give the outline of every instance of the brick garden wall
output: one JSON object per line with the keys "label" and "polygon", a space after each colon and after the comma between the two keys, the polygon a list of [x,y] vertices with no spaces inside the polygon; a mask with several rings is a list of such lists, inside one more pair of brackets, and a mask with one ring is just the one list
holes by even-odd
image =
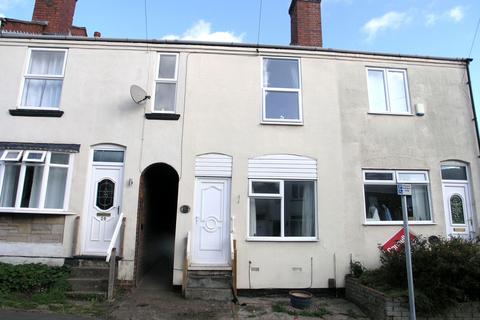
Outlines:
{"label": "brick garden wall", "polygon": [[[345,281],[346,291],[346,298],[356,304],[371,318],[377,320],[409,320],[409,314],[408,303],[404,300],[400,298],[395,298],[389,297],[382,293],[359,283],[357,279],[347,276]],[[472,303],[464,303],[460,304],[455,308],[450,310],[441,316],[423,317],[416,317],[420,320],[459,319],[467,320],[468,319],[480,319],[480,302],[474,302]]]}
{"label": "brick garden wall", "polygon": [[62,243],[64,234],[65,222],[65,216],[50,215],[30,214],[17,213],[13,214],[9,213],[0,213],[0,242],[14,242],[37,243]]}

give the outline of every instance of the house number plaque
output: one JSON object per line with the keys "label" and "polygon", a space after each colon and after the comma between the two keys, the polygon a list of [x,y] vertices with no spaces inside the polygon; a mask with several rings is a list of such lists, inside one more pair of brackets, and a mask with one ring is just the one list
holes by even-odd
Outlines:
{"label": "house number plaque", "polygon": [[97,217],[110,217],[111,215],[111,213],[105,212],[97,212]]}

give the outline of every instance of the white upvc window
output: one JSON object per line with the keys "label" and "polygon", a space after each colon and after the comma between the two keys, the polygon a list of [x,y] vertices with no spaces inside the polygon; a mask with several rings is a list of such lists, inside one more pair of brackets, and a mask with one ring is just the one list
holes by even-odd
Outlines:
{"label": "white upvc window", "polygon": [[177,80],[178,76],[178,59],[179,55],[176,53],[160,53],[158,59],[158,65],[155,82],[155,90],[153,108],[152,112],[165,113],[175,113],[176,109]]}
{"label": "white upvc window", "polygon": [[263,57],[262,85],[263,99],[262,122],[267,123],[286,123],[301,124],[303,120],[302,108],[300,60],[297,58],[275,57]]}
{"label": "white upvc window", "polygon": [[21,212],[66,211],[68,201],[72,162],[72,155],[68,153],[27,150],[23,151],[23,159],[18,158],[16,161],[6,160],[5,154],[10,154],[13,150],[0,150],[1,157],[0,166],[0,210],[13,212],[17,211]]}
{"label": "white upvc window", "polygon": [[316,240],[316,219],[315,180],[289,180],[251,179],[249,182],[249,240],[272,240],[276,241],[280,240],[293,241],[312,241]]}
{"label": "white upvc window", "polygon": [[28,60],[23,83],[23,88],[20,100],[20,108],[37,109],[59,109],[65,69],[67,50],[63,49],[31,48],[28,55]]}
{"label": "white upvc window", "polygon": [[407,76],[406,70],[402,69],[378,68],[369,67],[367,70],[368,85],[369,111],[373,113],[404,114],[411,114]]}
{"label": "white upvc window", "polygon": [[432,223],[431,207],[430,200],[430,185],[428,171],[372,170],[363,170],[365,206],[365,222],[368,224],[401,224],[403,220],[401,197],[397,193],[397,184],[411,184],[412,191],[412,195],[407,197],[407,205],[408,219],[415,223]]}

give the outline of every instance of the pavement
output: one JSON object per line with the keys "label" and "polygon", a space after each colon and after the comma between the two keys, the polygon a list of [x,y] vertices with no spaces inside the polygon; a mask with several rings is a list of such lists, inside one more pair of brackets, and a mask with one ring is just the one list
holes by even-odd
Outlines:
{"label": "pavement", "polygon": [[[319,313],[314,314],[315,311],[320,312],[321,318],[328,320],[368,319],[357,306],[341,298],[318,296],[314,296],[308,315],[300,315],[301,310],[295,309],[289,305],[289,300],[287,294],[262,296],[240,296],[237,305],[230,301],[222,302],[184,299],[179,292],[173,291],[168,280],[156,278],[152,275],[147,275],[138,287],[120,297],[110,305],[108,315],[95,319],[110,320],[150,320],[203,319],[253,319],[270,320],[305,319],[320,319]],[[0,320],[91,320],[95,318],[70,315],[65,315],[35,311],[0,310]]]}

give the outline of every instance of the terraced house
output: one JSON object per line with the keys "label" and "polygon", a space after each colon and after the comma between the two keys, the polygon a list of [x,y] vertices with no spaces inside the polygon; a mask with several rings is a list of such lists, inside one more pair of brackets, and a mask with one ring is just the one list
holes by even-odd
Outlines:
{"label": "terraced house", "polygon": [[1,18],[0,57],[0,261],[19,263],[35,261],[53,264],[106,257],[114,247],[119,257],[117,279],[134,285],[148,269],[161,273],[175,285],[185,285],[188,295],[196,296],[195,288],[188,288],[188,277],[226,276],[238,289],[283,288],[325,288],[333,284],[342,288],[351,258],[372,266],[378,261],[379,247],[402,227],[402,204],[396,191],[397,183],[411,183],[413,192],[406,203],[412,232],[418,235],[475,237],[479,233],[477,204],[480,200],[479,145],[468,71],[469,59],[397,55],[327,49],[322,48],[320,0],[293,0],[289,9],[292,24],[292,44],[288,46],[111,39],[87,36],[86,28],[72,26],[76,0],[36,0],[32,22]]}

